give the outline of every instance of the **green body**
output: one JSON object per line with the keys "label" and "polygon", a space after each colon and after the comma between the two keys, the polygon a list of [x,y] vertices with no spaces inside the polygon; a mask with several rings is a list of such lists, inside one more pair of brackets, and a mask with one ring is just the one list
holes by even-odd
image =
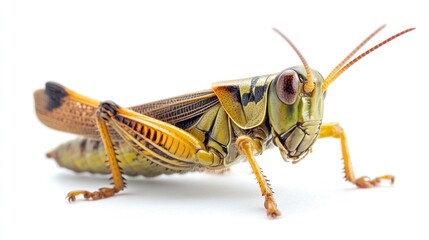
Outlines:
{"label": "green body", "polygon": [[[294,162],[301,160],[308,152],[318,136],[323,115],[323,93],[321,89],[323,78],[317,71],[312,71],[315,88],[309,95],[303,91],[303,86],[308,79],[302,66],[287,69],[279,73],[238,80],[214,83],[211,90],[200,94],[195,93],[132,108],[133,110],[172,124],[185,130],[203,142],[209,152],[214,154],[221,160],[214,165],[201,167],[198,163],[192,164],[187,163],[186,167],[157,164],[146,157],[144,152],[138,154],[135,149],[114,135],[113,139],[116,144],[116,151],[124,174],[133,176],[137,175],[150,176],[180,172],[198,171],[208,169],[224,169],[240,160],[234,141],[241,135],[247,135],[258,142],[263,149],[268,148],[274,144],[278,147],[284,160]],[[49,154],[62,166],[78,172],[87,172],[108,174],[110,170],[105,167],[106,158],[103,144],[85,129],[85,132],[73,129],[77,133],[87,136],[61,145]],[[289,90],[289,82],[284,79],[285,73],[295,73],[299,80],[294,82],[293,89],[296,93],[296,99],[292,102],[285,103],[279,96],[279,87]],[[285,81],[286,85],[277,84],[278,81]],[[198,101],[193,99],[201,99],[204,94],[208,97]],[[44,114],[38,113],[40,119]]]}

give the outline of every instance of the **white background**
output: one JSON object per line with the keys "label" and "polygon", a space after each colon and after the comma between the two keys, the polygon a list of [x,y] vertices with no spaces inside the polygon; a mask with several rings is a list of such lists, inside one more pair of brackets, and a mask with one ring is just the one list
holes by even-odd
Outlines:
{"label": "white background", "polygon": [[[201,239],[249,238],[280,239],[390,239],[428,239],[428,158],[427,96],[428,16],[422,1],[322,1],[218,1],[211,3],[184,1],[159,1],[155,4],[141,1],[60,1],[56,0],[26,1],[1,1],[0,138],[0,239],[103,239],[107,237],[126,239]],[[378,50],[343,74],[329,89],[326,101],[325,120],[340,122],[347,132],[356,175],[378,175],[393,172],[397,177],[396,185],[367,190],[359,190],[342,180],[339,141],[330,139],[317,141],[311,155],[298,165],[284,164],[276,148],[257,158],[272,184],[283,217],[272,221],[265,216],[262,197],[247,164],[242,163],[223,176],[196,174],[145,179],[141,177],[129,178],[129,187],[116,197],[100,201],[68,203],[64,198],[68,191],[82,188],[91,190],[108,185],[108,177],[74,173],[60,168],[45,158],[45,153],[73,136],[46,128],[35,118],[32,93],[49,80],[54,80],[76,91],[100,100],[112,99],[125,107],[207,88],[211,82],[272,73],[300,63],[293,51],[270,27],[277,27],[293,40],[312,66],[325,75],[354,47],[377,27],[385,23],[389,24],[368,46],[373,45],[393,34],[408,27],[418,27],[414,31]]]}

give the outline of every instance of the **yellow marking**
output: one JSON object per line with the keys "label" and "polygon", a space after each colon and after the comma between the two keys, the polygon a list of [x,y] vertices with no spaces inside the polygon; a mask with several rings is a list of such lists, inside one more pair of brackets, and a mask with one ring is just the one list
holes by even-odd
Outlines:
{"label": "yellow marking", "polygon": [[175,154],[176,155],[181,156],[179,157],[184,157],[184,152],[186,148],[185,147],[183,144],[177,144],[179,145],[177,150]]}
{"label": "yellow marking", "polygon": [[87,105],[91,106],[95,108],[99,108],[98,107],[100,103],[100,102],[96,100],[90,98],[79,94],[67,88],[63,87],[66,92],[70,97],[72,99],[80,103],[83,103]]}
{"label": "yellow marking", "polygon": [[179,143],[176,141],[174,141],[170,149],[169,148],[170,153],[175,154],[176,150],[177,151]]}
{"label": "yellow marking", "polygon": [[184,158],[188,158],[190,155],[190,149],[189,148],[185,148],[185,151],[183,153]]}
{"label": "yellow marking", "polygon": [[146,136],[148,131],[148,127],[144,125],[143,126],[143,130],[142,135],[145,136]]}
{"label": "yellow marking", "polygon": [[168,136],[163,134],[160,136],[162,136],[161,140],[160,145],[165,146],[166,140],[167,142]]}
{"label": "yellow marking", "polygon": [[141,133],[142,125],[143,124],[137,123],[136,124],[136,131],[140,133]]}
{"label": "yellow marking", "polygon": [[163,134],[161,132],[157,131],[157,136],[154,142],[155,142],[155,144],[159,145],[159,143],[162,138]]}
{"label": "yellow marking", "polygon": [[156,131],[156,130],[151,129],[149,138],[147,138],[151,141],[153,141]]}
{"label": "yellow marking", "polygon": [[170,148],[173,142],[173,138],[169,136],[167,136],[166,140],[166,144],[163,146],[167,149],[171,149]]}

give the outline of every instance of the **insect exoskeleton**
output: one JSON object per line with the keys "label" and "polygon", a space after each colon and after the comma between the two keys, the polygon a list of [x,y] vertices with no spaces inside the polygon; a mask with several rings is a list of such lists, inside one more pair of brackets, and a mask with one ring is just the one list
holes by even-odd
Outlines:
{"label": "insect exoskeleton", "polygon": [[[237,80],[213,83],[211,89],[127,108],[110,101],[100,102],[77,93],[56,83],[48,82],[45,89],[36,91],[34,95],[37,115],[44,124],[55,129],[80,135],[84,137],[61,146],[47,155],[55,158],[60,165],[76,171],[112,174],[113,187],[100,189],[92,192],[81,190],[69,192],[67,198],[73,202],[80,194],[86,199],[94,200],[113,196],[126,187],[126,181],[123,175],[141,175],[149,177],[161,174],[181,173],[193,171],[226,169],[240,159],[247,159],[257,179],[261,192],[265,199],[264,205],[267,215],[276,217],[280,215],[272,190],[256,161],[255,156],[261,154],[265,148],[273,144],[278,147],[284,160],[296,163],[305,157],[314,143],[319,138],[333,137],[340,140],[346,180],[361,188],[375,187],[383,180],[394,181],[394,175],[384,175],[371,179],[365,176],[356,178],[351,163],[345,132],[338,123],[322,123],[324,107],[324,97],[330,84],[351,66],[368,54],[396,38],[415,29],[409,28],[390,37],[354,58],[350,60],[362,46],[384,27],[383,25],[367,37],[336,66],[324,79],[320,73],[311,68],[301,53],[287,37],[275,29],[292,47],[302,62],[302,66],[288,68],[279,73],[270,74]],[[107,154],[108,170],[104,167]]]}
{"label": "insect exoskeleton", "polygon": [[274,144],[280,149],[283,160],[295,163],[301,160],[306,155],[318,136],[321,124],[322,124],[324,95],[322,91],[323,78],[318,71],[311,69],[314,86],[313,91],[309,92],[304,91],[304,87],[308,80],[304,67],[300,66],[296,66],[285,70],[278,75],[269,88],[268,97],[268,115],[272,129],[271,129]]}

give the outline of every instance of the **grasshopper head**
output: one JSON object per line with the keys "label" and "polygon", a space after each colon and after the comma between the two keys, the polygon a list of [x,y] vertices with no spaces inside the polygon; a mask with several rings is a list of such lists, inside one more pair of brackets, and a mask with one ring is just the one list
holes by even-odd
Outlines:
{"label": "grasshopper head", "polygon": [[291,161],[295,163],[302,159],[308,152],[318,136],[322,122],[324,96],[329,85],[351,66],[368,54],[396,38],[415,29],[410,28],[398,33],[383,41],[349,61],[352,56],[366,43],[375,35],[385,27],[385,24],[377,29],[365,39],[335,67],[324,80],[320,73],[310,68],[303,56],[290,40],[278,30],[273,29],[285,39],[298,55],[304,65],[286,69],[277,75],[270,86],[268,94],[268,116],[272,131],[274,144],[278,146],[285,161]]}
{"label": "grasshopper head", "polygon": [[278,74],[271,84],[268,93],[268,113],[270,124],[272,129],[274,144],[278,146],[285,161],[297,162],[304,157],[317,138],[322,121],[323,113],[323,103],[324,95],[322,91],[323,78],[320,73],[310,68],[313,85],[313,90],[310,92],[305,91],[305,87],[309,80],[304,66],[296,66],[285,70]]}

